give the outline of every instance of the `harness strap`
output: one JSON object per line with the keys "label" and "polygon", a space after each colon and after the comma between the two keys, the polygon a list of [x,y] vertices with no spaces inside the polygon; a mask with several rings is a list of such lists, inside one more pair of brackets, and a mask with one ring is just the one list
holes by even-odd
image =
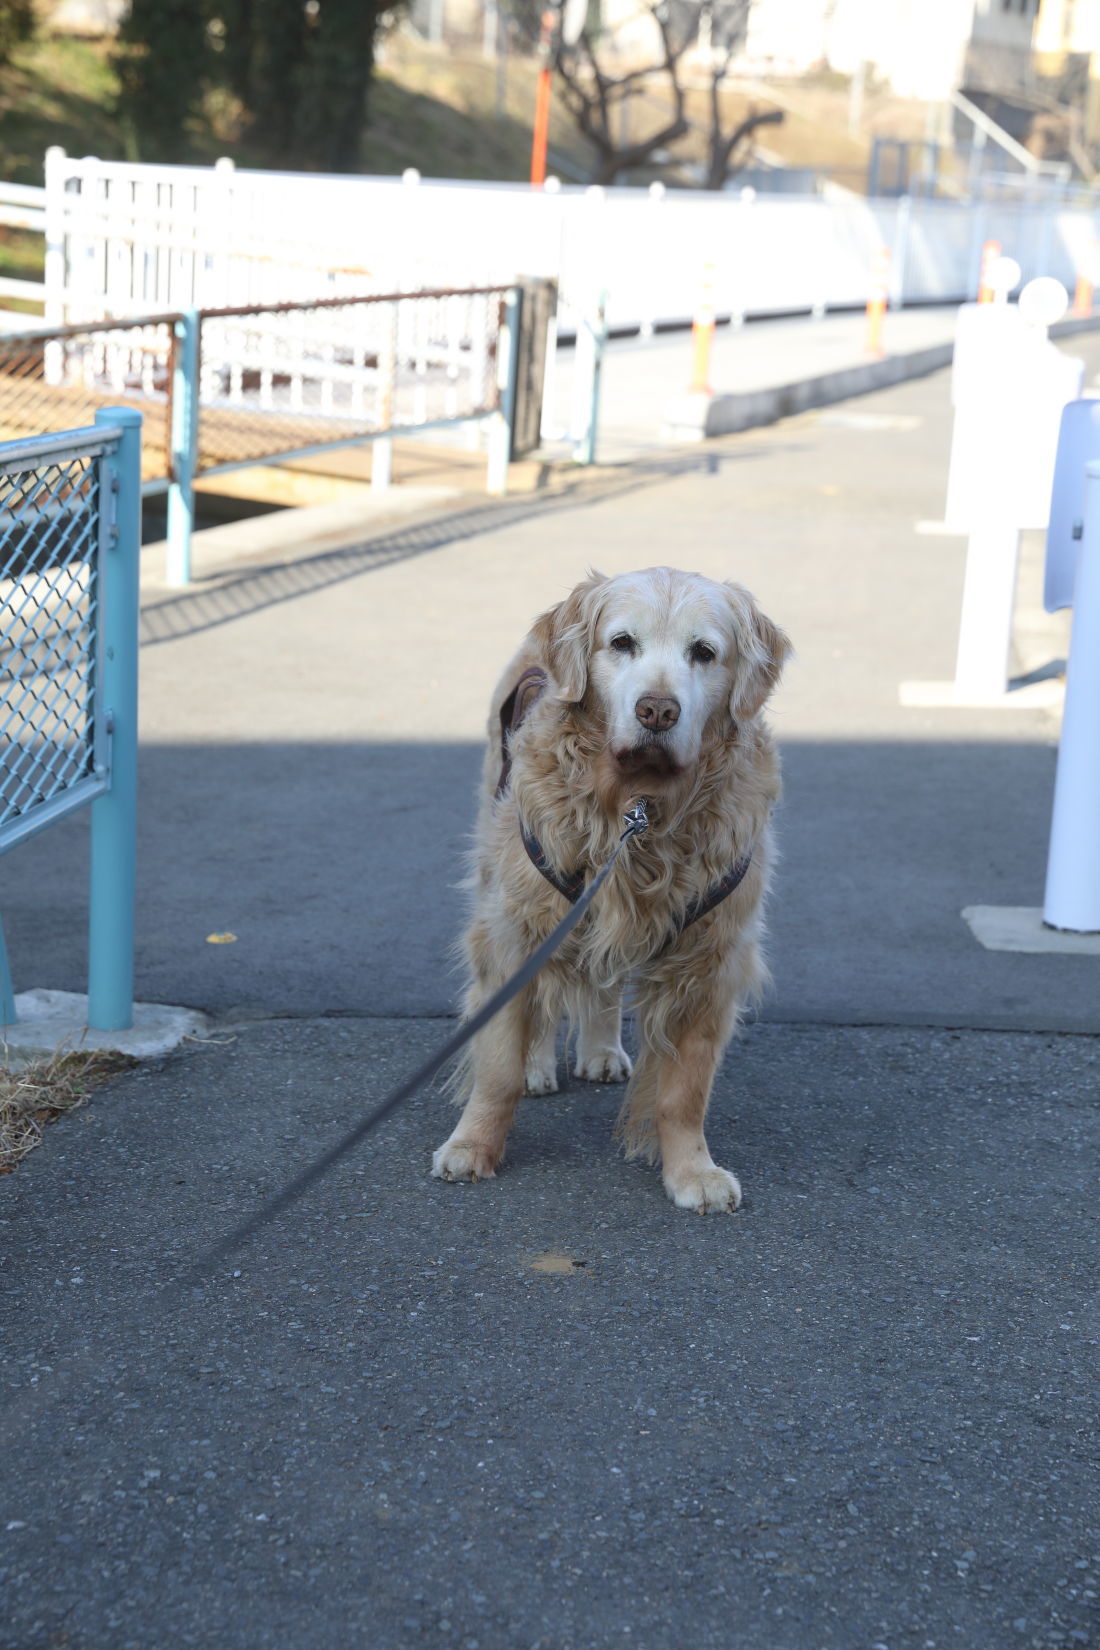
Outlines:
{"label": "harness strap", "polygon": [[[751,852],[737,861],[725,875],[713,884],[703,895],[695,897],[688,905],[682,918],[675,924],[674,937],[722,903],[742,882],[751,864]],[[569,875],[558,872],[549,860],[539,840],[521,819],[520,826],[523,845],[533,865],[570,903],[576,903],[584,887],[584,871],[577,871]]]}
{"label": "harness strap", "polygon": [[521,818],[520,827],[523,845],[533,865],[571,904],[575,904],[584,888],[585,877],[583,871],[577,871],[570,875],[559,873],[549,860],[536,836],[527,828]]}
{"label": "harness strap", "polygon": [[747,873],[751,863],[752,856],[750,852],[737,861],[726,874],[709,888],[705,894],[692,900],[686,909],[683,921],[679,924],[678,933],[716,907],[736,889]]}

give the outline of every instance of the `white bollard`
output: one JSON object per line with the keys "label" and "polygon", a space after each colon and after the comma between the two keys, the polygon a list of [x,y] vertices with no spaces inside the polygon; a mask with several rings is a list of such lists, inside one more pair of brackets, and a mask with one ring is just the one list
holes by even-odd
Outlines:
{"label": "white bollard", "polygon": [[968,542],[955,677],[955,692],[961,701],[999,699],[1006,693],[1018,561],[1019,531],[1011,522],[994,520],[972,530]]}
{"label": "white bollard", "polygon": [[373,490],[383,490],[389,488],[392,483],[393,471],[393,441],[391,436],[377,437],[372,444],[371,457],[371,485]]}
{"label": "white bollard", "polygon": [[[952,387],[956,410],[945,517],[949,524],[965,527],[969,534],[954,691],[956,703],[1006,702],[1020,528],[1047,524],[1061,411],[1080,391],[1084,362],[1064,356],[1048,342],[1047,328],[1063,314],[1069,300],[1062,285],[1046,277],[1028,283],[1014,308],[1005,302],[964,306],[959,314]],[[989,277],[991,288],[1003,298],[1019,278],[1019,266],[1009,259],[997,259]]]}
{"label": "white bollard", "polygon": [[1051,928],[1087,933],[1100,932],[1100,461],[1087,465],[1084,523],[1077,559],[1071,644],[1067,671],[1064,712],[1057,768],[1043,917]]}

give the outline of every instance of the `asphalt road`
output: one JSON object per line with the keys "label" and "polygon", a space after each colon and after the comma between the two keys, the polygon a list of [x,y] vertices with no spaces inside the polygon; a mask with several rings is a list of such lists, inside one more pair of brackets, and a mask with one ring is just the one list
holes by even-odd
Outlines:
{"label": "asphalt road", "polygon": [[[212,1040],[113,1081],[0,1185],[0,1650],[410,1650],[419,1645],[479,1650],[1072,1650],[1095,1643],[1100,1541],[1095,1514],[1097,960],[987,954],[960,921],[964,903],[1039,903],[1057,725],[1049,714],[902,709],[897,682],[951,674],[963,545],[913,530],[942,511],[948,405],[942,376],[545,498],[482,506],[388,531],[366,548],[249,567],[146,614],[138,969],[141,996],[213,1010]],[[422,1094],[276,1223],[193,1287],[180,1284],[207,1250],[403,1078],[452,1028],[449,950],[462,918],[457,890],[488,688],[531,616],[568,589],[589,561],[613,571],[665,560],[745,580],[794,638],[799,655],[774,706],[787,777],[771,944],[776,993],[722,1067],[708,1130],[715,1156],[740,1174],[747,1200],[738,1215],[697,1219],[669,1205],[654,1171],[621,1161],[609,1138],[618,1095],[584,1085],[523,1107],[505,1172],[475,1187],[431,1181],[428,1156],[450,1126],[441,1093]],[[5,857],[0,895],[17,984],[82,988],[85,821],[72,821]],[[1021,578],[1018,669],[1056,658],[1066,633],[1036,611],[1034,542]]]}
{"label": "asphalt road", "polygon": [[1095,1044],[1088,1038],[761,1025],[733,1049],[720,1078],[710,1133],[716,1157],[742,1174],[747,1204],[736,1216],[700,1219],[674,1210],[653,1171],[620,1160],[609,1140],[617,1096],[585,1085],[523,1109],[509,1165],[495,1181],[457,1187],[429,1179],[426,1155],[450,1125],[437,1093],[414,1101],[308,1198],[193,1291],[172,1287],[182,1268],[431,1047],[442,1023],[360,1019],[271,1025],[120,1080],[4,1183],[0,1548],[3,1650],[148,1650],[152,1646],[509,1650],[679,1649],[722,1650],[1053,1650],[1093,1644],[1100,1547],[1095,1520]]}
{"label": "asphalt road", "polygon": [[[238,1014],[449,1014],[457,992],[448,957],[464,916],[460,891],[490,690],[535,614],[565,593],[591,563],[612,572],[663,562],[743,580],[792,637],[798,654],[772,707],[787,779],[779,830],[783,861],[770,914],[776,990],[764,1010],[773,1019],[1100,1030],[1096,959],[983,952],[959,916],[964,905],[1041,905],[1058,723],[1044,712],[907,709],[897,702],[900,681],[951,677],[957,633],[965,541],[918,534],[916,524],[942,515],[949,431],[946,373],[832,409],[598,478],[561,498],[514,499],[387,530],[363,547],[248,567],[145,613],[136,988],[141,999]],[[83,990],[87,820],[79,817],[4,858],[0,895],[16,986]],[[1039,613],[1034,535],[1021,582],[1017,669],[1042,667],[1065,654],[1068,616]],[[1100,366],[1100,341],[1073,341]],[[206,936],[230,931],[237,942],[213,947]]]}

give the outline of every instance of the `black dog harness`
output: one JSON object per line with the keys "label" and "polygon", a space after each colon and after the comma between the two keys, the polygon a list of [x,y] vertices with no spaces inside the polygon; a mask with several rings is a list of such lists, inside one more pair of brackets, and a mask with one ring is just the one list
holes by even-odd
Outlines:
{"label": "black dog harness", "polygon": [[[502,705],[500,714],[502,767],[495,794],[498,799],[508,791],[512,764],[510,741],[546,688],[547,678],[545,671],[536,666],[525,671]],[[572,904],[576,903],[584,889],[586,873],[581,869],[564,875],[552,865],[538,839],[521,818],[520,828],[523,845],[533,865],[548,882]],[[751,851],[741,858],[703,894],[690,902],[676,928],[678,934],[711,911],[737,888],[745,876],[751,863]]]}

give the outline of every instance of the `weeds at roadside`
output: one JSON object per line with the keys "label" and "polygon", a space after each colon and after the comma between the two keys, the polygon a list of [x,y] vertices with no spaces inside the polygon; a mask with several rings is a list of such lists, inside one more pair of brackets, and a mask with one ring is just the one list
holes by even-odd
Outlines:
{"label": "weeds at roadside", "polygon": [[84,1105],[93,1090],[111,1077],[140,1063],[134,1057],[115,1051],[79,1051],[59,1054],[15,1069],[0,1065],[0,1175],[11,1173],[25,1157],[41,1143],[45,1127]]}

